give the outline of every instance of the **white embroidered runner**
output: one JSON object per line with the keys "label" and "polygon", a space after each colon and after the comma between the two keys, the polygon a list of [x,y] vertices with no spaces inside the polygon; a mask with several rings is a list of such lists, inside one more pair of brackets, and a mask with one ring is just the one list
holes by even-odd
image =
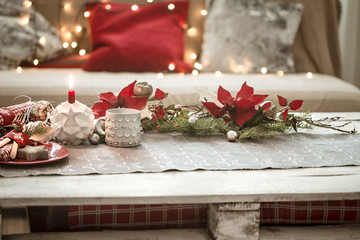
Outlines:
{"label": "white embroidered runner", "polygon": [[33,176],[40,175],[73,175],[96,174],[115,174],[141,172],[161,172],[171,170],[189,171],[200,170],[246,170],[271,168],[280,169],[307,167],[316,167],[337,166],[360,165],[360,134],[347,135],[335,134],[320,135],[310,134],[293,134],[279,136],[271,140],[256,142],[233,143],[227,141],[225,137],[216,136],[212,137],[194,137],[182,135],[152,134],[145,133],[142,137],[141,145],[133,148],[117,148],[104,145],[91,145],[65,146],[69,151],[69,157],[56,162],[38,165],[24,166],[0,165],[0,176],[7,177]]}

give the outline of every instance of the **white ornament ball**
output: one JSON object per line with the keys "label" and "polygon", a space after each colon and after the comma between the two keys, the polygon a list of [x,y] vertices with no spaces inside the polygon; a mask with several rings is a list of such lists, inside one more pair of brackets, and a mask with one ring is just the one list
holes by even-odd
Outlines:
{"label": "white ornament ball", "polygon": [[196,122],[197,120],[197,118],[196,117],[190,116],[188,120],[188,122],[192,124]]}
{"label": "white ornament ball", "polygon": [[238,137],[238,135],[235,131],[231,130],[229,131],[228,131],[226,135],[228,140],[231,142],[237,141],[236,140]]}
{"label": "white ornament ball", "polygon": [[50,117],[51,125],[54,131],[54,138],[59,141],[65,144],[69,144],[76,145],[80,144],[85,141],[88,137],[93,131],[94,127],[94,115],[92,110],[85,105],[77,101],[73,102],[75,103],[63,102],[53,110]]}

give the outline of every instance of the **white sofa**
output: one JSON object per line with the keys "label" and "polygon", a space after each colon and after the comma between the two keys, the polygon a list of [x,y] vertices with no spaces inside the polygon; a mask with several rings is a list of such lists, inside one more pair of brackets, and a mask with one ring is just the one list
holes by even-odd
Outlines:
{"label": "white sofa", "polygon": [[205,87],[215,93],[220,85],[234,94],[239,90],[244,81],[253,88],[256,94],[269,94],[269,99],[277,103],[277,94],[290,99],[304,99],[302,110],[308,110],[312,112],[352,112],[360,111],[360,89],[333,76],[322,74],[313,74],[313,78],[309,78],[304,74],[300,73],[281,76],[274,74],[222,74],[219,78],[213,73],[200,73],[197,77],[190,74],[183,75],[172,73],[165,74],[160,80],[155,73],[128,73],[87,72],[80,69],[46,69],[28,68],[19,73],[13,70],[0,72],[0,103],[1,107],[12,105],[26,100],[26,98],[19,98],[13,101],[16,96],[25,95],[30,97],[32,101],[45,100],[50,101],[55,105],[67,100],[68,82],[71,73],[74,79],[74,87],[76,94],[76,99],[90,107],[98,100],[98,93],[111,91],[117,94],[121,89],[135,80],[140,81],[145,81],[152,85],[154,89],[159,88],[169,94],[164,104],[181,104],[186,105],[199,104],[200,95],[197,89]]}

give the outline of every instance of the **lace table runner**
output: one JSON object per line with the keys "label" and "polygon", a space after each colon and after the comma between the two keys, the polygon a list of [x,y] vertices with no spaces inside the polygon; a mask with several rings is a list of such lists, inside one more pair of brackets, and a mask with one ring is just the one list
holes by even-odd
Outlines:
{"label": "lace table runner", "polygon": [[360,134],[352,135],[331,134],[325,135],[303,134],[282,135],[271,140],[256,142],[233,143],[228,141],[223,137],[194,137],[182,135],[152,134],[144,134],[140,146],[132,148],[117,148],[104,145],[89,145],[67,146],[69,153],[69,157],[56,162],[39,165],[20,166],[10,165],[0,165],[0,176],[7,177],[13,177],[43,175],[72,175],[95,174],[113,174],[143,172],[161,172],[171,170],[189,171],[198,170],[244,170],[273,168],[278,169],[284,169],[306,167],[342,166],[351,165],[360,165]]}

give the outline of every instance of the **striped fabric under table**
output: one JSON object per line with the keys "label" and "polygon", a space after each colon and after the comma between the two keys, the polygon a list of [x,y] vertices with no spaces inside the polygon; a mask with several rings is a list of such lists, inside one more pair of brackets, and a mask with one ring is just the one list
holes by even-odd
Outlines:
{"label": "striped fabric under table", "polygon": [[[147,205],[96,205],[70,206],[68,209],[68,220],[70,229],[75,230],[131,230],[177,228],[205,228],[207,224],[207,204],[151,204]],[[344,200],[340,201],[315,201],[293,202],[265,202],[261,203],[261,214],[260,225],[307,225],[330,224],[341,224],[360,223],[360,200]]]}
{"label": "striped fabric under table", "polygon": [[293,202],[265,202],[261,204],[261,225],[306,225],[329,224],[333,224],[360,223],[360,200],[344,200],[342,201],[315,201]]}
{"label": "striped fabric under table", "polygon": [[70,228],[74,230],[112,230],[110,229],[127,230],[156,229],[175,228],[205,228],[207,221],[207,204],[151,204],[149,205],[102,205],[80,206],[69,206],[68,219]]}

